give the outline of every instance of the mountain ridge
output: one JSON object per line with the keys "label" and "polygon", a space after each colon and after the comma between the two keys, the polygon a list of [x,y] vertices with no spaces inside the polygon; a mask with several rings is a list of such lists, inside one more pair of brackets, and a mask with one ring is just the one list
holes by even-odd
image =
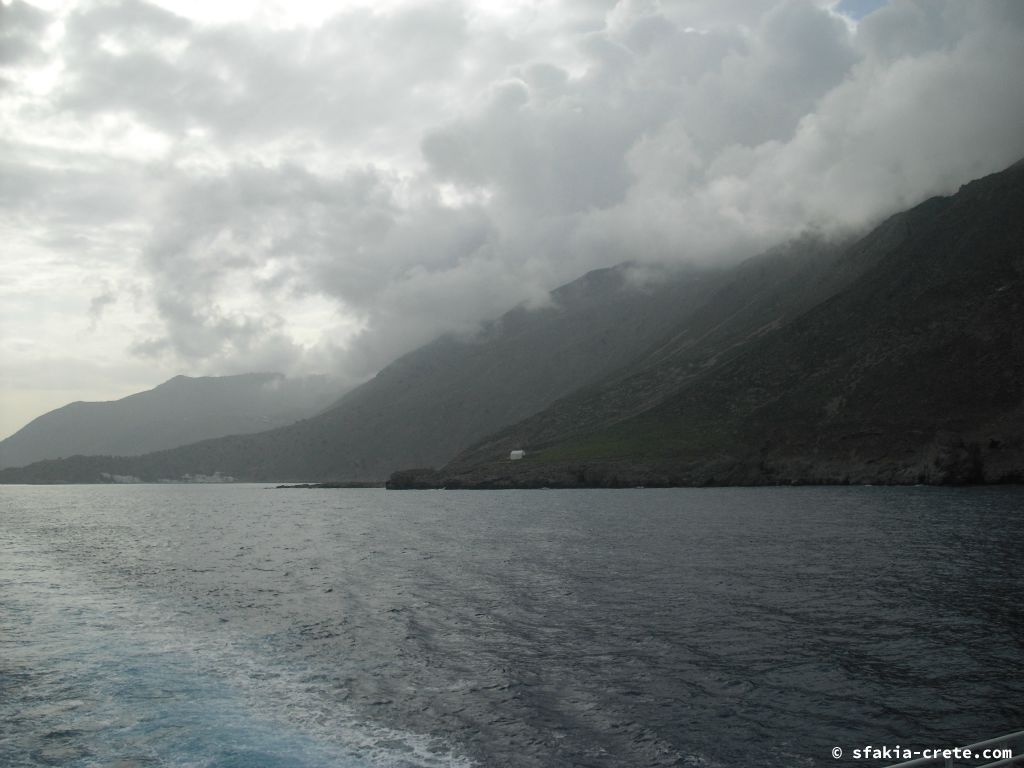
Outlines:
{"label": "mountain ridge", "polygon": [[[594,271],[552,292],[548,307],[515,309],[486,325],[472,338],[443,337],[403,356],[313,418],[265,432],[219,438],[137,457],[79,457],[0,472],[0,482],[100,482],[116,477],[156,480],[215,475],[288,482],[375,481],[393,473],[391,487],[538,487],[875,482],[882,483],[1018,482],[1024,477],[1024,344],[1016,330],[1024,326],[1024,227],[1017,212],[1024,208],[1024,161],[891,216],[865,235],[834,241],[809,235],[730,268],[689,268],[645,284],[630,264]],[[509,461],[511,449],[527,449],[525,460]],[[401,467],[443,467],[439,470],[405,470]]]}
{"label": "mountain ridge", "polygon": [[420,463],[443,464],[468,444],[512,421],[517,421],[584,384],[627,364],[642,348],[664,336],[716,286],[723,275],[716,269],[683,269],[654,284],[638,279],[631,264],[594,271],[552,292],[549,305],[532,309],[517,307],[485,325],[470,338],[442,337],[399,358],[364,384],[351,390],[319,415],[267,432],[221,438],[137,457],[80,457],[0,472],[0,482],[100,482],[110,475],[155,480],[219,474],[239,479],[297,482],[382,480],[399,467]]}
{"label": "mountain ridge", "polygon": [[89,402],[77,401],[40,415],[0,443],[0,468],[23,466],[41,460],[73,455],[95,455],[112,454],[137,455],[231,434],[252,433],[291,423],[318,412],[338,399],[340,386],[336,380],[323,376],[288,378],[279,373],[264,372],[218,377],[191,377],[178,375],[150,389],[112,401]]}
{"label": "mountain ridge", "polygon": [[[1024,229],[1017,214],[1024,206],[1024,164],[1018,163],[1004,171],[969,183],[949,197],[931,199],[892,218],[848,250],[842,260],[860,274],[849,285],[746,347],[739,355],[710,367],[650,408],[620,420],[607,408],[591,421],[600,425],[583,434],[547,435],[535,425],[558,424],[565,401],[470,448],[438,473],[409,473],[393,478],[392,486],[503,487],[521,486],[762,484],[816,482],[942,483],[1019,482],[1024,478],[1022,414],[1024,398],[1024,347],[1016,331],[1024,325]],[[510,447],[527,449],[529,460],[510,462],[502,457]],[[601,411],[600,399],[584,393],[582,406]]]}

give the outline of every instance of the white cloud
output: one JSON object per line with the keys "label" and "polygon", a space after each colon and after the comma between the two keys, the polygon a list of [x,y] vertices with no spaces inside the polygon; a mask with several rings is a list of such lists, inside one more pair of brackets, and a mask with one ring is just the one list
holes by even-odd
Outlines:
{"label": "white cloud", "polygon": [[1024,66],[1024,10],[1015,0],[864,0],[752,0],[726,3],[644,0],[489,3],[454,0],[318,3],[62,0],[32,5],[16,0],[0,7],[0,125],[6,138],[0,186],[0,223],[10,265],[0,283],[3,375],[26,392],[46,359],[102,360],[113,387],[125,370],[151,370],[154,384],[173,373],[333,367],[355,380],[439,332],[461,330],[590,269],[627,259],[657,261],[738,259],[806,228],[854,228],[1007,164],[1024,154],[1024,96],[1016,81]]}

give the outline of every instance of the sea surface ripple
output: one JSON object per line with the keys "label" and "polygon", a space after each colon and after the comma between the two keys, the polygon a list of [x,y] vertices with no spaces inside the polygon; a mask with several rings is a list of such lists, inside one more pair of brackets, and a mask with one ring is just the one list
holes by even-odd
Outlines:
{"label": "sea surface ripple", "polygon": [[454,492],[398,492],[375,489],[275,490],[259,485],[134,485],[0,488],[0,765],[138,768],[294,768],[486,766],[756,766],[883,765],[832,759],[831,748],[887,744],[956,746],[1024,728],[1024,613],[1021,609],[1024,488],[805,488]]}

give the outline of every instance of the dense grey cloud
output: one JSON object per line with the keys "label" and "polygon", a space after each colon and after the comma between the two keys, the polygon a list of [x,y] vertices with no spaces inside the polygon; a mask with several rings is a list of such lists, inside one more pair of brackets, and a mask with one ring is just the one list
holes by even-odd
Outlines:
{"label": "dense grey cloud", "polygon": [[306,140],[369,140],[368,134],[395,132],[394,122],[432,107],[422,88],[449,78],[466,43],[467,30],[462,5],[448,1],[419,5],[383,15],[362,7],[339,14],[317,29],[271,30],[239,25],[211,27],[199,25],[139,0],[121,0],[115,3],[85,5],[71,13],[66,22],[66,62],[71,75],[59,92],[59,106],[84,115],[120,110],[129,111],[151,128],[179,137],[191,129],[208,131],[228,146],[247,139],[272,139],[293,135]]}
{"label": "dense grey cloud", "polygon": [[51,1],[44,10],[17,0],[2,7],[0,112],[5,134],[0,220],[19,268],[1,285],[4,359],[38,372],[70,354],[66,329],[78,317],[76,348],[116,370],[149,365],[159,374],[331,369],[354,382],[442,331],[464,332],[520,301],[541,302],[547,290],[590,269],[629,259],[654,263],[736,260],[809,229],[842,232],[864,228],[890,212],[1004,166],[1024,155],[1024,8],[1014,0],[842,0],[753,0],[725,3],[649,0],[480,3],[456,0],[341,5],[334,15],[272,22],[240,12],[235,19],[211,24],[183,0]]}
{"label": "dense grey cloud", "polygon": [[39,40],[50,20],[45,12],[21,0],[14,0],[11,4],[0,5],[0,67],[29,62],[42,58],[43,53]]}

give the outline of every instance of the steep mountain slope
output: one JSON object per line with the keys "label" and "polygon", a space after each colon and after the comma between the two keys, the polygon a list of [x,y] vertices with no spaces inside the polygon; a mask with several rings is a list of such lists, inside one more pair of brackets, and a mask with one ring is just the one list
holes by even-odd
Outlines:
{"label": "steep mountain slope", "polygon": [[0,471],[0,482],[97,482],[107,475],[131,476],[151,480],[220,473],[237,478],[299,481],[384,479],[394,470],[411,465],[441,465],[466,446],[498,428],[531,415],[556,399],[629,363],[647,347],[664,338],[717,289],[724,277],[722,270],[687,270],[651,285],[637,281],[635,270],[625,266],[593,272],[552,293],[550,306],[534,310],[514,309],[470,339],[442,338],[399,359],[315,418],[264,433],[219,439],[137,457],[76,458],[60,462],[43,462],[21,470]]}
{"label": "steep mountain slope", "polygon": [[509,450],[525,445],[535,446],[583,433],[642,412],[659,403],[686,382],[702,375],[710,368],[739,355],[746,347],[837,292],[857,277],[870,262],[866,259],[850,261],[846,256],[849,243],[829,242],[807,237],[740,264],[708,299],[659,343],[648,349],[630,366],[573,393],[535,415],[486,438],[454,459],[452,466],[467,466],[508,454]]}
{"label": "steep mountain slope", "polygon": [[[696,357],[686,339],[677,340],[639,365],[639,373],[612,378],[486,440],[457,458],[438,477],[396,478],[396,486],[407,482],[469,486],[825,482],[997,482],[1024,479],[1024,220],[1024,163],[965,186],[955,196],[933,199],[893,219],[848,249],[833,267],[852,278],[843,290],[795,317],[789,317],[731,351],[716,343]],[[529,449],[528,459],[515,462],[504,460],[510,446]],[[673,374],[674,360],[690,364],[691,375]],[[647,380],[670,382],[647,396]],[[642,404],[634,413],[622,405],[633,400]]]}
{"label": "steep mountain slope", "polygon": [[0,467],[22,466],[36,461],[80,454],[93,455],[136,455],[225,435],[257,432],[292,423],[320,412],[340,396],[338,382],[323,376],[290,379],[275,373],[257,373],[233,376],[192,378],[179,375],[153,389],[110,402],[76,402],[42,415],[0,443]]}

